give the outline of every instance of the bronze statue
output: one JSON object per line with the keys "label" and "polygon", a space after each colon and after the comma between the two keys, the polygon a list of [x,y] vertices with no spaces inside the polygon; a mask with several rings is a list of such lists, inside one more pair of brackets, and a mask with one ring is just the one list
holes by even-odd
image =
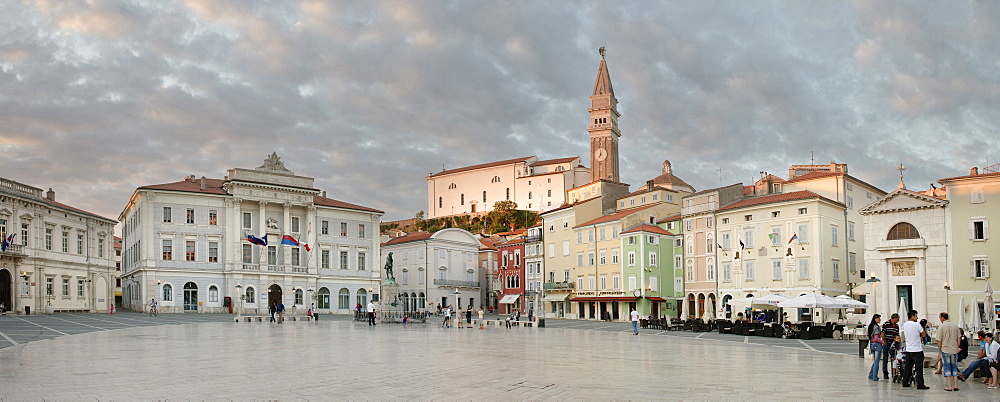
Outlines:
{"label": "bronze statue", "polygon": [[392,252],[390,252],[387,257],[385,267],[386,274],[387,278],[391,278],[394,279],[393,270],[393,261]]}

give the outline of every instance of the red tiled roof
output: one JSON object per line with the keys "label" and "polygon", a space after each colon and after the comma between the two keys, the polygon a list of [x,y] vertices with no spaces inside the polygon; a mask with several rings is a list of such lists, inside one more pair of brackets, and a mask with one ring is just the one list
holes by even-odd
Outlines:
{"label": "red tiled roof", "polygon": [[655,186],[651,189],[643,189],[624,195],[617,198],[617,199],[621,199],[626,198],[632,196],[650,192],[656,190],[668,191],[669,192],[678,193],[678,191],[658,186]]}
{"label": "red tiled roof", "polygon": [[556,164],[567,163],[572,162],[580,157],[566,157],[568,158],[553,159],[533,162],[530,166],[540,166]]}
{"label": "red tiled roof", "polygon": [[974,175],[970,175],[946,178],[938,180],[939,183],[943,183],[946,181],[950,181],[966,179],[983,178],[996,177],[1000,177],[1000,172],[995,172],[993,173],[982,173]]}
{"label": "red tiled roof", "polygon": [[391,239],[386,242],[381,244],[381,246],[392,245],[415,241],[425,240],[431,237],[433,233],[423,231],[421,232],[416,232],[408,234],[407,235]]}
{"label": "red tiled roof", "polygon": [[595,196],[587,199],[578,201],[574,203],[563,205],[559,207],[546,211],[539,213],[540,216],[543,215],[561,210],[573,207],[573,206],[581,204],[600,198],[599,196]]}
{"label": "red tiled roof", "polygon": [[758,205],[812,198],[822,199],[838,205],[844,204],[828,199],[810,191],[796,191],[798,192],[776,194],[745,199],[734,203],[717,210],[722,211],[736,209]]}
{"label": "red tiled roof", "polygon": [[40,201],[51,206],[79,213],[90,216],[96,218],[103,219],[108,221],[117,223],[117,220],[108,218],[86,211],[64,204],[54,201],[48,199],[43,197]]}
{"label": "red tiled roof", "polygon": [[144,189],[168,191],[175,191],[197,193],[209,194],[228,195],[222,188],[224,180],[218,179],[211,179],[205,178],[206,188],[202,191],[200,183],[202,179],[184,180],[177,182],[153,185],[143,186],[139,187],[140,190]]}
{"label": "red tiled roof", "polygon": [[657,221],[657,223],[662,223],[681,219],[681,214],[674,214],[676,215],[669,216],[660,220]]}
{"label": "red tiled roof", "polygon": [[384,211],[379,210],[371,208],[348,203],[341,201],[327,198],[319,196],[314,196],[314,204],[319,205],[339,208],[359,210],[371,212],[382,213],[384,214]]}
{"label": "red tiled roof", "polygon": [[802,181],[831,177],[840,176],[844,174],[841,172],[833,172],[815,171],[793,178],[783,182],[792,183]]}
{"label": "red tiled roof", "polygon": [[523,244],[525,239],[522,237],[517,237],[511,240],[495,245],[500,247],[507,246],[515,245],[519,244]]}
{"label": "red tiled roof", "polygon": [[517,179],[523,179],[542,176],[558,174],[562,174],[564,173],[571,172],[568,170],[564,170],[562,171],[558,171],[546,172],[534,174],[527,176],[518,177]]}
{"label": "red tiled roof", "polygon": [[526,161],[534,156],[527,156],[529,157],[524,157],[505,160],[481,164],[458,168],[446,170],[428,176],[428,178],[437,177],[468,171],[486,168],[501,166]]}
{"label": "red tiled roof", "polygon": [[657,226],[644,223],[633,227],[620,233],[623,234],[638,232],[646,232],[664,235],[675,235]]}
{"label": "red tiled roof", "polygon": [[639,207],[621,211],[613,214],[603,216],[584,223],[579,225],[574,226],[574,228],[577,228],[585,226],[595,225],[601,223],[617,220],[634,213],[659,205],[660,204],[652,204],[648,205]]}
{"label": "red tiled roof", "polygon": [[566,191],[571,191],[577,189],[591,185],[598,182],[605,182],[613,184],[618,184],[628,186],[628,184],[614,181],[613,180],[605,179],[600,179],[589,183],[572,188]]}
{"label": "red tiled roof", "polygon": [[492,239],[484,238],[480,239],[481,247],[480,245],[480,250],[488,249],[489,250],[497,250],[494,243]]}

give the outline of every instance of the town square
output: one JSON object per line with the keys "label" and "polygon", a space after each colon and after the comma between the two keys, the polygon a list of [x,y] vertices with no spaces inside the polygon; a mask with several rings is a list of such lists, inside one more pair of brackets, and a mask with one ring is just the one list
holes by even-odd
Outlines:
{"label": "town square", "polygon": [[998,250],[989,230],[1000,218],[1000,68],[1000,3],[911,1],[801,2],[380,2],[68,1],[33,0],[0,5],[0,334],[0,400],[263,399],[705,399],[861,400],[866,399],[997,399],[1000,389],[1000,316],[990,264]]}

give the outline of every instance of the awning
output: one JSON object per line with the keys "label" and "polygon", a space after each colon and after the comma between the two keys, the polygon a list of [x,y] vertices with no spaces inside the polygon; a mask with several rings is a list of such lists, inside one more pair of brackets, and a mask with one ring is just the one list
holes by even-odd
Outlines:
{"label": "awning", "polygon": [[516,302],[520,295],[514,294],[508,294],[503,296],[503,298],[498,302],[501,304],[512,304]]}
{"label": "awning", "polygon": [[569,297],[569,293],[564,293],[560,294],[549,294],[545,296],[544,295],[543,301],[548,302],[560,302],[564,301]]}
{"label": "awning", "polygon": [[645,297],[651,301],[656,302],[666,302],[666,299],[665,299],[661,297]]}
{"label": "awning", "polygon": [[623,297],[619,296],[617,297],[584,297],[576,298],[569,300],[572,302],[635,302],[637,298],[635,297]]}

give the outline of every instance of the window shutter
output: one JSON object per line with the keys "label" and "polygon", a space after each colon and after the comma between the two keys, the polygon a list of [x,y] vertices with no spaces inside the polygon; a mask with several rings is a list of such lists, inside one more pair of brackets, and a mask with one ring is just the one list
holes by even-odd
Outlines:
{"label": "window shutter", "polygon": [[970,260],[970,277],[972,278],[976,278],[975,260]]}
{"label": "window shutter", "polygon": [[988,260],[982,260],[982,265],[983,277],[988,279],[990,275],[989,274]]}
{"label": "window shutter", "polygon": [[984,220],[983,221],[983,239],[985,240],[989,238],[989,232],[988,225],[988,221]]}
{"label": "window shutter", "polygon": [[968,238],[971,240],[975,238],[974,227],[974,222],[970,221],[968,224]]}

